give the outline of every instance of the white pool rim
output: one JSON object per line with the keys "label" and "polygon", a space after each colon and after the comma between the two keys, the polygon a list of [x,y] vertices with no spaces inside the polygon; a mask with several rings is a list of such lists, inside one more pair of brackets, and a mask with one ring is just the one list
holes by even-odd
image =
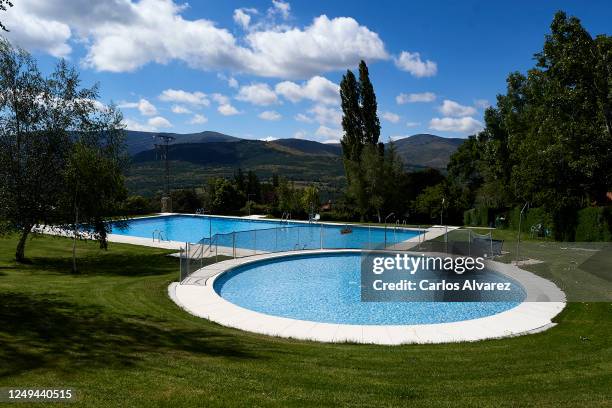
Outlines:
{"label": "white pool rim", "polygon": [[551,320],[562,311],[566,303],[565,295],[555,284],[530,272],[521,269],[514,265],[490,261],[490,268],[518,282],[526,291],[526,300],[513,308],[496,314],[475,319],[444,323],[403,325],[367,325],[324,323],[268,315],[238,306],[221,297],[214,289],[214,281],[224,273],[239,266],[270,259],[281,259],[293,256],[332,254],[345,252],[354,253],[360,250],[326,250],[298,251],[260,255],[224,261],[207,266],[193,273],[189,279],[189,284],[171,283],[168,289],[169,296],[176,304],[191,314],[217,323],[224,326],[265,335],[322,342],[343,342],[394,345],[414,343],[451,343],[509,337],[544,331],[556,325]]}

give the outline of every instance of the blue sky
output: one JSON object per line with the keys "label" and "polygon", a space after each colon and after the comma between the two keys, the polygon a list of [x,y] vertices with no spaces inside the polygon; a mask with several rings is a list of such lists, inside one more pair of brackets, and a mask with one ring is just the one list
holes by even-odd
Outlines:
{"label": "blue sky", "polygon": [[297,137],[321,141],[336,141],[341,137],[339,100],[336,87],[346,69],[355,69],[361,57],[367,61],[378,99],[383,139],[403,137],[417,133],[431,133],[447,137],[464,137],[480,129],[484,106],[495,101],[495,95],[504,91],[506,75],[513,70],[524,71],[533,65],[532,55],[540,49],[555,11],[561,9],[580,18],[590,34],[611,33],[612,5],[609,1],[512,1],[507,2],[463,1],[459,2],[341,1],[201,1],[186,3],[169,0],[62,0],[21,0],[0,18],[11,30],[7,37],[34,53],[45,71],[49,71],[60,56],[68,59],[80,68],[84,85],[100,82],[102,103],[115,102],[122,108],[128,129],[189,133],[210,129],[239,137],[261,139]]}

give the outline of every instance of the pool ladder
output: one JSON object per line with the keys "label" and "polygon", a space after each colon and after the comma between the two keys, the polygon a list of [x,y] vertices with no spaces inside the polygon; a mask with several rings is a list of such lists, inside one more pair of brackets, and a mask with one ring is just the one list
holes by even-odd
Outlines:
{"label": "pool ladder", "polygon": [[280,223],[281,222],[282,223],[288,224],[288,223],[291,218],[291,213],[289,212],[283,212]]}
{"label": "pool ladder", "polygon": [[157,241],[160,242],[165,241],[169,241],[165,236],[163,231],[158,229],[157,229],[152,232],[152,238],[153,242],[155,242],[157,237]]}

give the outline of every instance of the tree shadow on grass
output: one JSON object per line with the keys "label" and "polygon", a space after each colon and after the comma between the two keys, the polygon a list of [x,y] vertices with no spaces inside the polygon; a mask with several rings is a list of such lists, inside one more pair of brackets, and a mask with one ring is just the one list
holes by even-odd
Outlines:
{"label": "tree shadow on grass", "polygon": [[129,318],[108,314],[98,307],[78,305],[60,299],[32,297],[19,293],[0,293],[0,362],[0,377],[12,376],[24,371],[40,368],[49,368],[71,370],[82,368],[108,367],[115,368],[134,366],[148,353],[187,352],[208,356],[241,359],[250,359],[256,357],[243,349],[233,337],[203,328],[192,330],[165,328],[143,319]]}
{"label": "tree shadow on grass", "polygon": [[[132,253],[128,254],[114,253],[110,256],[89,256],[81,258],[77,258],[77,268],[80,274],[94,275],[137,276],[145,276],[164,275],[175,270],[178,275],[179,262],[177,258],[172,258],[164,254],[153,254],[149,253],[141,254]],[[71,273],[72,269],[72,259],[67,257],[30,257],[32,263],[39,269],[59,273]]]}

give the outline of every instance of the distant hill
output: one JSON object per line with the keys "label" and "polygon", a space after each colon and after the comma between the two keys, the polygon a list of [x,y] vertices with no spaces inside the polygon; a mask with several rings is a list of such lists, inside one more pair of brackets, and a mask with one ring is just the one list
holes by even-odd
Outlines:
{"label": "distant hill", "polygon": [[314,154],[325,155],[340,156],[342,152],[341,146],[337,144],[326,144],[308,140],[291,138],[293,139],[279,139],[268,143],[272,146],[277,146],[289,149],[288,151],[294,152],[298,154]]}
{"label": "distant hill", "polygon": [[[231,177],[238,168],[255,171],[261,178],[269,178],[275,173],[297,181],[318,181],[337,186],[344,182],[344,173],[342,159],[342,150],[340,144],[325,144],[313,141],[300,139],[280,139],[268,142],[257,140],[242,139],[215,132],[203,132],[185,135],[169,134],[177,138],[169,147],[169,158],[172,164],[172,183],[176,188],[185,187],[202,186],[210,176]],[[128,178],[128,186],[133,193],[148,194],[159,189],[162,167],[158,160],[154,147],[156,133],[140,132],[128,132],[128,149],[132,156],[132,164]],[[426,134],[419,134],[394,142],[407,170],[415,170],[428,167],[445,169],[450,156],[465,139],[452,139]]]}
{"label": "distant hill", "polygon": [[[173,187],[186,187],[203,186],[210,176],[223,177],[231,177],[238,168],[255,171],[260,178],[267,179],[275,173],[296,181],[318,181],[328,184],[341,185],[343,178],[343,167],[342,158],[335,147],[329,148],[320,143],[306,141],[290,142],[285,141],[263,142],[265,141],[240,139],[230,143],[223,142],[189,143],[173,144],[169,146],[168,156],[171,161]],[[146,150],[132,156],[132,164],[128,178],[128,187],[133,193],[147,194],[158,189],[163,170],[154,150]]]}
{"label": "distant hill", "polygon": [[429,134],[417,134],[409,137],[397,140],[394,143],[398,152],[405,164],[423,167],[428,167],[440,169],[445,169],[452,154],[463,143],[465,139],[457,138],[445,138]]}
{"label": "distant hill", "polygon": [[126,139],[128,153],[132,156],[143,151],[154,149],[155,143],[159,143],[154,136],[163,135],[168,135],[176,138],[173,144],[184,143],[196,143],[219,142],[231,142],[240,140],[242,139],[212,131],[205,131],[197,133],[187,134],[182,134],[158,132],[152,132],[132,131],[128,130],[127,132],[127,141]]}

